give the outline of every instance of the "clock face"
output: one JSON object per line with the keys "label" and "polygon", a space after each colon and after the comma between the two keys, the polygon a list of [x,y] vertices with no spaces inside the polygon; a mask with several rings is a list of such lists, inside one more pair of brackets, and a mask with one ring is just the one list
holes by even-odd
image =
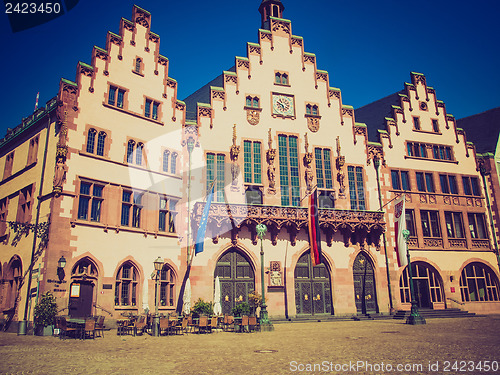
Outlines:
{"label": "clock face", "polygon": [[276,114],[286,116],[294,116],[294,114],[293,97],[288,96],[284,95],[273,95],[273,113]]}

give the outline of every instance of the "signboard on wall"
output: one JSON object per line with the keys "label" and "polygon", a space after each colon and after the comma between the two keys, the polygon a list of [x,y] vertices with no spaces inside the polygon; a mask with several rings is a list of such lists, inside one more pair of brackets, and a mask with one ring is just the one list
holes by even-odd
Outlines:
{"label": "signboard on wall", "polygon": [[72,284],[71,286],[70,297],[73,297],[78,298],[80,295],[80,284]]}

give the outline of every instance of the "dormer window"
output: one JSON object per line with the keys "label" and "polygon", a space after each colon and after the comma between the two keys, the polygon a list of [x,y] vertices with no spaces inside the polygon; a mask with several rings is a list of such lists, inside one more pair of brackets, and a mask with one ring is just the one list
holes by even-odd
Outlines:
{"label": "dormer window", "polygon": [[287,73],[283,72],[276,72],[275,75],[275,84],[282,85],[289,85],[289,77]]}

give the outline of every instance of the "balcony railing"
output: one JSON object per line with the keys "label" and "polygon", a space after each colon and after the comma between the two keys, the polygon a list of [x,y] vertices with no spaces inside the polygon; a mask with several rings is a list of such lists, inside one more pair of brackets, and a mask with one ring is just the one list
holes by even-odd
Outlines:
{"label": "balcony railing", "polygon": [[[252,240],[256,245],[257,241],[255,226],[262,223],[268,227],[273,245],[277,245],[277,238],[282,229],[286,229],[289,234],[292,247],[296,242],[297,235],[303,227],[307,231],[308,223],[307,207],[270,206],[256,205],[212,203],[208,220],[208,228],[212,228],[212,233],[230,233],[234,245],[237,241],[237,236],[240,229],[245,226],[250,230]],[[327,245],[331,247],[333,234],[340,231],[343,235],[345,247],[355,242],[361,245],[368,244],[379,246],[379,237],[385,231],[384,212],[328,209],[319,209],[319,221],[320,227],[326,236]],[[199,202],[195,204],[192,217],[193,229],[197,229],[205,204]],[[213,239],[216,244],[219,235],[214,235]]]}

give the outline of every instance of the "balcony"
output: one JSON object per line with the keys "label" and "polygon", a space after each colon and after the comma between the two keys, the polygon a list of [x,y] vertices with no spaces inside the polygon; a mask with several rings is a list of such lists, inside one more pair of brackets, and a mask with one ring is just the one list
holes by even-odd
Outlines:
{"label": "balcony", "polygon": [[[237,244],[238,234],[242,227],[247,227],[250,233],[253,244],[257,245],[256,225],[262,223],[266,225],[271,236],[271,244],[276,245],[278,236],[284,229],[288,232],[291,245],[295,246],[298,233],[303,229],[307,232],[308,224],[307,207],[292,207],[234,204],[212,203],[208,219],[207,236],[210,232],[223,234],[230,232],[231,239],[233,244]],[[321,230],[326,237],[327,246],[332,246],[333,236],[337,231],[343,235],[344,244],[347,248],[352,244],[358,244],[362,247],[367,244],[379,247],[380,235],[385,231],[384,212],[374,211],[362,211],[327,209],[319,209],[319,222]],[[195,233],[201,218],[205,203],[199,202],[194,205],[192,217],[192,228]],[[218,242],[219,235],[217,234],[212,239],[214,243]]]}

